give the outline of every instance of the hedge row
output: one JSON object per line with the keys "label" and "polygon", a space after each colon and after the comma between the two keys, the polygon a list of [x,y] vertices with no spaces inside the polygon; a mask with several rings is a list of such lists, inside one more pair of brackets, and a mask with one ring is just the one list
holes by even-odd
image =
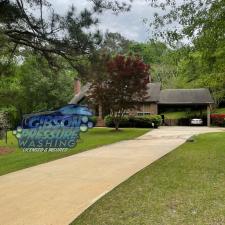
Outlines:
{"label": "hedge row", "polygon": [[225,119],[225,114],[211,114],[210,117],[213,118],[218,118]]}
{"label": "hedge row", "polygon": [[[161,125],[162,121],[161,116],[159,115],[150,115],[146,116],[125,116],[121,119],[120,123],[120,127],[129,127],[146,128],[153,128],[151,127],[157,128]],[[105,124],[108,127],[114,127],[114,123],[112,117],[109,115],[104,118]]]}
{"label": "hedge row", "polygon": [[214,127],[215,126],[225,127],[225,114],[211,114],[210,118],[211,116],[211,123]]}
{"label": "hedge row", "polygon": [[225,127],[225,119],[221,118],[211,118],[211,124],[214,126]]}

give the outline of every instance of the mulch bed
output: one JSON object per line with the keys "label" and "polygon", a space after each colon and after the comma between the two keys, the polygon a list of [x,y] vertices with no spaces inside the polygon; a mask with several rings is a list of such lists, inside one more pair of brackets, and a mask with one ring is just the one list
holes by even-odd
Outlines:
{"label": "mulch bed", "polygon": [[0,147],[0,155],[2,155],[10,153],[14,151],[14,149],[9,147]]}

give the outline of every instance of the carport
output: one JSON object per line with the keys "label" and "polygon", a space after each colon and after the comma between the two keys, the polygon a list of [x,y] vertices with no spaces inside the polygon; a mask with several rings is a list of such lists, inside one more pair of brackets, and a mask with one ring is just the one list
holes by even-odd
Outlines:
{"label": "carport", "polygon": [[175,107],[190,107],[202,109],[207,109],[207,126],[210,126],[211,122],[210,121],[211,106],[215,103],[208,89],[204,88],[199,88],[201,89],[167,89],[161,90],[158,105],[162,107],[172,106]]}

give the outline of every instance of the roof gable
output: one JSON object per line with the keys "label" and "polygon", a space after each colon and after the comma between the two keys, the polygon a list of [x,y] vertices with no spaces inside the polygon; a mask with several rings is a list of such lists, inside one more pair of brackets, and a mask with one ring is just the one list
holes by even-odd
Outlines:
{"label": "roof gable", "polygon": [[147,92],[147,99],[144,101],[149,102],[158,102],[160,97],[161,83],[148,83],[147,86],[148,87]]}

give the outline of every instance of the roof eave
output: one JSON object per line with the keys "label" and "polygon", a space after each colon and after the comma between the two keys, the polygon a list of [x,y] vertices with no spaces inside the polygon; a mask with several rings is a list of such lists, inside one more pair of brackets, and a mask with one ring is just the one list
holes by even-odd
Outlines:
{"label": "roof eave", "polygon": [[203,105],[214,104],[214,102],[158,102],[159,105]]}

